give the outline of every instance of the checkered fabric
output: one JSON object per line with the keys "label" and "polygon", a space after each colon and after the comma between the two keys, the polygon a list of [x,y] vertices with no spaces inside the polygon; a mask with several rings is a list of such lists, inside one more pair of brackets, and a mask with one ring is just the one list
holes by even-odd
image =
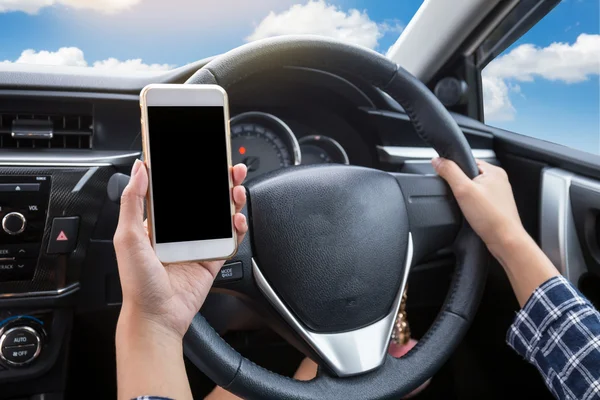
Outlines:
{"label": "checkered fabric", "polygon": [[163,397],[149,396],[141,396],[131,400],[173,400],[168,398]]}
{"label": "checkered fabric", "polygon": [[550,279],[537,288],[521,311],[519,311],[507,335],[507,342],[513,349],[536,367],[542,375],[548,388],[559,399],[600,399],[600,314],[588,300],[573,286],[563,276]]}

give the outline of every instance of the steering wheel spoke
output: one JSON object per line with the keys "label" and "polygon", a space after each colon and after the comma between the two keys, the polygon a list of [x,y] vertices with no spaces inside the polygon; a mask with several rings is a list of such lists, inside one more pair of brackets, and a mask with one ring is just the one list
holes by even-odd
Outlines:
{"label": "steering wheel spoke", "polygon": [[[252,252],[251,233],[251,227],[249,223],[249,230],[245,236],[244,240],[239,245],[236,253],[231,259],[227,260],[217,275],[213,284],[213,292],[223,292],[234,293],[242,297],[255,297],[257,293],[252,274],[252,270],[251,261],[253,256]],[[248,211],[246,206],[240,211],[248,218]]]}
{"label": "steering wheel spoke", "polygon": [[392,331],[400,305],[403,292],[404,292],[413,258],[413,246],[412,239],[409,233],[409,238],[404,270],[399,289],[393,301],[391,309],[382,319],[363,327],[343,332],[327,333],[315,332],[306,327],[290,310],[280,298],[262,273],[257,263],[253,259],[253,270],[257,286],[277,311],[299,336],[304,339],[325,364],[336,376],[345,377],[362,374],[377,368],[383,364],[389,344]]}
{"label": "steering wheel spoke", "polygon": [[463,217],[448,185],[437,175],[427,175],[396,173],[392,173],[401,188],[408,214],[410,228],[414,242],[414,261],[418,262],[424,257],[432,254],[439,250],[450,247],[456,238],[463,222]]}
{"label": "steering wheel spoke", "polygon": [[[220,292],[227,291],[232,292],[236,292],[242,295],[252,296],[255,292],[254,287],[254,281],[252,275],[251,261],[253,256],[251,238],[252,233],[250,224],[248,224],[249,230],[246,234],[244,239],[239,245],[236,254],[228,260],[225,263],[216,277],[213,286],[213,291]],[[244,207],[240,212],[245,215],[247,220],[249,219],[247,207]]]}

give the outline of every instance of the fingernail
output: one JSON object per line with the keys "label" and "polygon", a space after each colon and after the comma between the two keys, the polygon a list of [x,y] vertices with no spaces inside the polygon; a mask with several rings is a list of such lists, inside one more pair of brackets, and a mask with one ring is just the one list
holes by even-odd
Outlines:
{"label": "fingernail", "polygon": [[133,177],[139,170],[141,166],[142,162],[138,159],[135,160],[137,161],[135,161],[131,171],[131,177]]}
{"label": "fingernail", "polygon": [[437,157],[434,157],[431,162],[432,162],[433,167],[436,168],[439,166],[442,161],[441,158]]}

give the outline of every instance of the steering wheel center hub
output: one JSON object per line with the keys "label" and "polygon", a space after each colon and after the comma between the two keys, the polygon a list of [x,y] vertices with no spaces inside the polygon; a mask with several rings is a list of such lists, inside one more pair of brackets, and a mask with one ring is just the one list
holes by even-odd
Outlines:
{"label": "steering wheel center hub", "polygon": [[311,332],[336,332],[353,330],[374,323],[388,314],[398,293],[404,272],[403,266],[407,251],[409,231],[408,217],[400,187],[395,179],[387,173],[375,170],[348,166],[332,165],[283,170],[249,184],[249,202],[251,209],[256,262],[264,276],[290,310]]}

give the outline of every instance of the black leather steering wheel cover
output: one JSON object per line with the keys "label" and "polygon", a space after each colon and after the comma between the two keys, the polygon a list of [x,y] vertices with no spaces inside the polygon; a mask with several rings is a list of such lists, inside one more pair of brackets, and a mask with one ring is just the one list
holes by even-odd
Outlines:
{"label": "black leather steering wheel cover", "polygon": [[[455,241],[456,268],[451,286],[442,309],[428,332],[414,349],[399,360],[388,356],[381,368],[360,376],[340,379],[322,372],[312,381],[302,382],[281,376],[258,366],[238,353],[222,340],[202,316],[197,314],[184,340],[185,353],[191,361],[219,385],[245,398],[284,399],[397,399],[413,390],[434,374],[447,359],[462,339],[474,317],[484,287],[488,254],[483,243],[466,224]],[[289,65],[322,69],[329,72],[344,71],[355,74],[386,91],[404,107],[421,137],[434,147],[441,155],[453,160],[472,178],[479,174],[467,142],[455,121],[427,87],[407,72],[379,54],[362,48],[322,38],[301,36],[268,39],[243,46],[215,59],[191,77],[187,83],[198,84],[217,83],[226,89],[256,72]],[[244,74],[240,73],[239,67],[244,67]]]}
{"label": "black leather steering wheel cover", "polygon": [[316,36],[301,35],[303,36],[283,36],[261,40],[236,48],[213,60],[188,79],[187,84],[200,84],[215,83],[226,89],[256,73],[279,67],[292,66],[319,69],[334,73],[342,71],[359,77],[371,84],[385,91],[402,105],[410,118],[418,134],[442,156],[454,160],[471,179],[478,175],[478,168],[472,156],[470,147],[464,135],[452,117],[431,91],[422,82],[381,54],[368,49],[337,41]]}

